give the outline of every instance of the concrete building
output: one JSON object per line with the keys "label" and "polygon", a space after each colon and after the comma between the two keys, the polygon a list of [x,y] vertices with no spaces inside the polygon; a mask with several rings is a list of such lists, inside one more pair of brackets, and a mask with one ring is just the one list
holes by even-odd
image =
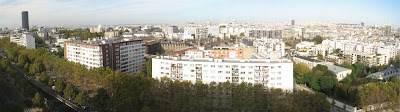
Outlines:
{"label": "concrete building", "polygon": [[281,39],[282,37],[282,30],[248,30],[248,34],[249,38],[268,38]]}
{"label": "concrete building", "polygon": [[303,63],[307,65],[307,67],[311,69],[319,64],[327,66],[329,65],[333,65],[333,63],[329,62],[325,62],[321,60],[316,59],[316,57],[314,56],[296,56],[291,59],[296,63]]}
{"label": "concrete building", "polygon": [[105,32],[104,35],[106,37],[119,37],[119,31],[108,31],[110,32]]}
{"label": "concrete building", "polygon": [[391,26],[389,25],[385,25],[384,28],[384,36],[392,36],[391,30]]}
{"label": "concrete building", "polygon": [[123,39],[111,38],[101,39],[103,40],[95,39],[91,40],[86,43],[78,42],[64,42],[64,57],[70,61],[77,63],[83,64],[88,68],[94,68],[103,66],[105,67],[109,67],[114,70],[119,70],[124,73],[129,73],[134,74],[141,71],[141,70],[145,69],[144,50],[144,43],[140,40]]}
{"label": "concrete building", "polygon": [[15,35],[10,37],[10,42],[13,42],[20,46],[25,46],[27,50],[28,49],[36,49],[35,43],[35,39],[32,34],[23,34],[21,35]]}
{"label": "concrete building", "polygon": [[285,43],[280,39],[255,39],[253,43],[253,45],[256,49],[256,53],[258,54],[262,54],[263,55],[267,58],[275,59],[278,58],[282,58],[285,54]]}
{"label": "concrete building", "polygon": [[366,77],[369,78],[376,79],[385,80],[389,80],[390,77],[393,77],[400,78],[400,69],[398,68],[388,67],[388,68],[382,71],[371,74]]}
{"label": "concrete building", "polygon": [[22,19],[22,29],[25,30],[29,30],[29,22],[28,11],[22,11],[21,15]]}
{"label": "concrete building", "polygon": [[291,25],[295,25],[295,20],[291,20]]}
{"label": "concrete building", "polygon": [[203,58],[194,58],[174,57],[170,57],[167,56],[163,57],[157,57],[152,59],[152,78],[159,79],[163,77],[169,78],[173,80],[184,81],[191,81],[193,84],[197,81],[201,81],[204,83],[208,83],[215,82],[219,83],[228,81],[234,84],[239,84],[242,82],[246,82],[254,84],[262,84],[266,88],[279,88],[285,91],[289,92],[293,92],[293,64],[290,60],[284,59],[271,60],[267,59],[225,59]]}
{"label": "concrete building", "polygon": [[329,65],[327,66],[328,70],[333,71],[335,73],[338,80],[338,81],[342,81],[344,78],[352,73],[352,70],[350,69],[345,68],[334,65]]}
{"label": "concrete building", "polygon": [[163,41],[162,43],[161,41],[161,46],[164,51],[166,51],[163,53],[167,53],[172,51],[175,50],[186,48],[192,45],[182,42],[177,42]]}

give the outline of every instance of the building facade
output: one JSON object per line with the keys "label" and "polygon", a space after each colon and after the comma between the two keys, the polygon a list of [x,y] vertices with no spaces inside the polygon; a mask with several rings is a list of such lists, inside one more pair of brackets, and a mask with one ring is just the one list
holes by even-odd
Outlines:
{"label": "building facade", "polygon": [[32,34],[23,34],[21,35],[17,35],[10,37],[10,42],[13,42],[20,46],[25,46],[27,50],[28,49],[36,49],[35,43],[35,39]]}
{"label": "building facade", "polygon": [[22,17],[22,29],[25,30],[29,30],[29,22],[28,11],[22,11],[21,15]]}
{"label": "building facade", "polygon": [[293,64],[290,60],[284,59],[271,60],[265,59],[225,59],[203,58],[195,58],[173,57],[158,57],[152,59],[152,78],[159,79],[163,77],[169,78],[173,80],[184,81],[192,81],[190,82],[202,81],[203,83],[220,82],[226,82],[228,81],[234,84],[239,84],[242,82],[246,82],[256,84],[262,84],[266,88],[279,88],[285,91],[289,92],[293,92]]}
{"label": "building facade", "polygon": [[115,39],[97,40],[95,39],[87,43],[75,42],[64,42],[64,57],[70,61],[83,64],[88,68],[94,68],[103,66],[105,67],[109,67],[114,70],[121,70],[121,72],[134,74],[140,71],[145,68],[144,52],[144,43],[140,40],[119,39]]}

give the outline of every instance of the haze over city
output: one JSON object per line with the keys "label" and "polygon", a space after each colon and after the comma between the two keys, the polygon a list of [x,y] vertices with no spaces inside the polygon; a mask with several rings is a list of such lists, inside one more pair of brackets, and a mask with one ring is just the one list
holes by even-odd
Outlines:
{"label": "haze over city", "polygon": [[276,1],[278,0],[256,0],[252,1],[232,0],[115,0],[111,1],[101,0],[84,0],[86,1],[75,0],[0,0],[0,27],[19,28],[21,11],[28,10],[30,14],[31,25],[44,26],[91,26],[101,24],[107,25],[130,24],[177,24],[189,22],[203,23],[209,20],[212,22],[230,22],[234,17],[239,22],[257,22],[262,23],[289,22],[290,20],[303,21],[331,21],[358,24],[361,22],[372,25],[376,24],[378,25],[389,24],[394,27],[400,26],[400,22],[397,21],[400,17],[398,13],[400,1],[392,0],[383,1],[377,0],[337,0],[331,1],[309,0],[304,1],[290,0]]}

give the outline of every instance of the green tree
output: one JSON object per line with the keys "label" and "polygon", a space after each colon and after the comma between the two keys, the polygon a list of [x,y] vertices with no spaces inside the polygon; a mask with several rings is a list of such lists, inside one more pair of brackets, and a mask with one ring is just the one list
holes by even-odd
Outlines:
{"label": "green tree", "polygon": [[63,79],[57,79],[56,83],[54,84],[55,86],[55,91],[59,93],[63,92],[65,84],[64,83],[62,80]]}
{"label": "green tree", "polygon": [[324,59],[323,55],[319,54],[317,54],[317,59],[322,60]]}
{"label": "green tree", "polygon": [[66,88],[64,90],[64,97],[67,98],[74,99],[77,93],[77,89],[74,85],[70,84],[67,84]]}
{"label": "green tree", "polygon": [[32,100],[32,105],[35,107],[43,107],[44,105],[44,98],[41,94],[37,92],[35,95],[35,96]]}
{"label": "green tree", "polygon": [[27,63],[29,63],[29,59],[27,55],[25,54],[21,54],[20,56],[19,54],[18,61],[18,66],[22,67]]}
{"label": "green tree", "polygon": [[48,81],[48,85],[51,86],[55,85],[54,84],[54,83],[53,79],[49,79]]}
{"label": "green tree", "polygon": [[0,107],[0,110],[3,112],[24,112],[24,108],[20,105],[13,102],[9,102],[5,104]]}
{"label": "green tree", "polygon": [[107,103],[108,103],[110,97],[108,96],[110,95],[108,95],[106,90],[102,88],[101,88],[97,90],[97,94],[90,100],[93,107],[97,109],[99,111],[105,111],[108,105]]}
{"label": "green tree", "polygon": [[335,86],[337,82],[337,79],[335,77],[327,76],[322,76],[320,79],[319,84],[320,82],[321,91],[325,93],[332,93]]}
{"label": "green tree", "polygon": [[48,74],[47,76],[45,72],[42,72],[39,77],[40,82],[42,82],[44,83],[48,82],[49,78]]}
{"label": "green tree", "polygon": [[9,59],[14,62],[15,62],[19,61],[17,60],[18,56],[17,52],[13,50],[7,49],[6,54]]}
{"label": "green tree", "polygon": [[148,59],[146,63],[147,67],[147,75],[145,76],[149,77],[152,77],[152,59]]}
{"label": "green tree", "polygon": [[30,64],[29,63],[25,63],[23,70],[26,72],[29,72]]}
{"label": "green tree", "polygon": [[31,70],[28,72],[31,74],[35,74],[40,73],[45,71],[45,67],[43,63],[40,61],[36,61],[33,65]]}
{"label": "green tree", "polygon": [[294,76],[296,83],[298,83],[302,84],[306,83],[306,81],[304,77],[305,77],[305,75],[311,71],[307,66],[308,65],[306,65],[302,63],[298,63],[300,64],[295,63],[293,69]]}
{"label": "green tree", "polygon": [[81,92],[76,96],[75,100],[78,105],[83,105],[87,104],[88,100],[88,95],[84,92],[83,91]]}
{"label": "green tree", "polygon": [[246,35],[243,33],[244,32],[240,33],[240,37],[244,37]]}

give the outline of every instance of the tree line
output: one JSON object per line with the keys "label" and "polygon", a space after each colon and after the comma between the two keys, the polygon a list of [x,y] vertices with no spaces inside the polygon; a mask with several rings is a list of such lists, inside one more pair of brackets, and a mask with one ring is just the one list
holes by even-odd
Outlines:
{"label": "tree line", "polygon": [[[234,85],[228,82],[224,83],[216,83],[204,84],[200,82],[193,83],[189,82],[172,81],[168,79],[156,80],[152,79],[150,74],[144,71],[136,74],[127,74],[107,68],[101,67],[92,69],[88,69],[83,65],[71,62],[52,53],[47,51],[43,48],[35,49],[26,49],[9,42],[7,38],[0,39],[0,46],[7,49],[7,56],[9,60],[16,63],[19,67],[32,76],[39,76],[39,81],[54,87],[55,91],[67,99],[77,103],[79,105],[88,105],[99,111],[201,111],[308,111],[317,112],[330,110],[330,106],[323,94],[319,93],[314,94],[302,91],[293,93],[286,93],[279,89],[265,89],[260,85],[255,85],[247,83],[242,83],[238,85]],[[42,96],[33,92],[30,94],[32,99],[38,106],[42,106]],[[50,109],[51,105],[45,107]],[[152,63],[149,59],[147,63]],[[151,66],[146,67],[151,68]]]}

